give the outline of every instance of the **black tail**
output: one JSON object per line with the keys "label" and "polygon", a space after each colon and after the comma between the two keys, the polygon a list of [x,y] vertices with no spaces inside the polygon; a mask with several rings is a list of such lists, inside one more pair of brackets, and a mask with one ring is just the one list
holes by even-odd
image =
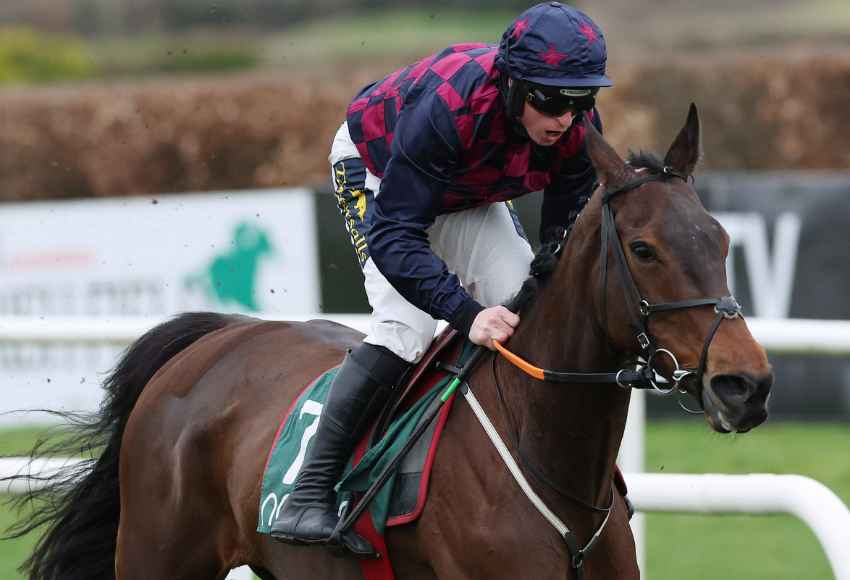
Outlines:
{"label": "black tail", "polygon": [[[26,518],[8,530],[6,538],[17,538],[43,526],[47,526],[33,553],[20,569],[32,580],[68,580],[113,579],[116,542],[120,511],[118,469],[121,441],[128,418],[142,391],[155,372],[176,354],[203,336],[234,322],[238,318],[214,313],[187,313],[179,316],[152,329],[132,344],[104,384],[106,395],[99,411],[91,415],[55,412],[68,422],[61,430],[62,437],[51,436],[39,442],[33,450],[31,458],[77,456],[82,452],[88,459],[82,463],[65,469],[50,479],[47,486],[16,498],[12,501],[25,512]],[[27,480],[26,474],[0,481]]]}

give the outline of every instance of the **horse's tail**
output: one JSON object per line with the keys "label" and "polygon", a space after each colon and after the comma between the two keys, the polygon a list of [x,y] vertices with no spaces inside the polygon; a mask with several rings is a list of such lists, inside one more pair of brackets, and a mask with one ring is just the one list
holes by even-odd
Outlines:
{"label": "horse's tail", "polygon": [[[113,579],[116,542],[120,511],[118,470],[121,441],[128,418],[144,388],[156,371],[175,355],[203,336],[234,322],[238,318],[214,313],[186,313],[153,328],[131,345],[104,384],[106,395],[99,412],[89,415],[54,412],[68,422],[60,432],[36,444],[30,460],[46,457],[78,456],[81,452],[94,457],[62,469],[49,479],[46,486],[18,497],[14,501],[27,516],[8,530],[6,538],[20,537],[42,526],[46,527],[31,556],[20,568],[32,580],[54,580]],[[27,480],[28,476],[24,474],[0,481]]]}

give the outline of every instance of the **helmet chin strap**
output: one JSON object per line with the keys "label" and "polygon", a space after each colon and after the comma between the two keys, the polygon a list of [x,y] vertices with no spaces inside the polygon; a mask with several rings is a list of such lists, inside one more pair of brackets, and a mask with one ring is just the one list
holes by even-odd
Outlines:
{"label": "helmet chin strap", "polygon": [[502,73],[499,85],[500,92],[502,96],[509,127],[514,136],[524,139],[531,139],[520,119],[523,113],[525,102],[524,94],[526,89],[524,81],[512,78],[508,73]]}

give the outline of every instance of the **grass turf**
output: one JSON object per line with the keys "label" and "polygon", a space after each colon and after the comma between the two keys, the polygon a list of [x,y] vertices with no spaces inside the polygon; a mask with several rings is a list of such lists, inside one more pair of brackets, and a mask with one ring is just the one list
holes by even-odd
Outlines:
{"label": "grass turf", "polygon": [[[647,514],[647,568],[645,576],[653,580],[692,579],[765,579],[780,580],[796,578],[827,580],[833,577],[827,560],[814,535],[804,523],[790,516],[746,516]],[[651,472],[704,473],[796,473],[817,479],[832,489],[846,504],[850,504],[850,459],[846,451],[850,442],[850,425],[807,423],[786,423],[768,424],[748,434],[723,436],[709,431],[701,420],[651,423],[647,430],[645,468]]]}
{"label": "grass turf", "polygon": [[[722,516],[649,514],[647,518],[647,569],[643,577],[653,580],[691,579],[695,580],[723,578],[729,580],[782,580],[789,579],[826,580],[832,578],[829,565],[817,541],[805,524],[789,516]],[[768,424],[746,435],[723,436],[712,433],[701,420],[652,422],[647,427],[646,468],[649,472],[705,473],[743,473],[758,472],[803,474],[823,482],[839,495],[845,503],[850,503],[850,458],[847,453],[850,436],[850,426],[841,424],[795,423]],[[0,541],[0,578],[12,580],[22,577],[14,570],[27,555],[36,538],[29,537],[13,541]],[[0,454],[24,454],[36,437],[37,430],[30,428],[0,431]],[[5,529],[14,519],[7,509],[0,509],[0,529]]]}

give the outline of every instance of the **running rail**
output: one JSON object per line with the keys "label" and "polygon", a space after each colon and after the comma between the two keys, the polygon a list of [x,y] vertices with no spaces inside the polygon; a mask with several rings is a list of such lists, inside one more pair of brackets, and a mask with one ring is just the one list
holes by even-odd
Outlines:
{"label": "running rail", "polygon": [[850,580],[850,510],[828,487],[813,479],[798,475],[777,475],[765,474],[733,475],[705,474],[697,475],[633,473],[626,474],[629,490],[629,496],[639,511],[656,512],[682,512],[744,514],[768,514],[787,513],[795,516],[807,524],[821,543],[837,580]]}
{"label": "running rail", "polygon": [[[115,344],[120,345],[128,344],[159,323],[163,322],[164,318],[126,317],[101,317],[97,318],[81,317],[6,317],[0,317],[0,341],[31,343]],[[768,350],[781,353],[843,355],[850,353],[850,321],[836,320],[747,318],[747,322],[755,338]],[[369,316],[361,314],[316,314],[275,315],[275,319],[301,321],[321,318],[336,321],[367,333],[369,326]]]}
{"label": "running rail", "polygon": [[43,486],[45,480],[55,475],[59,469],[81,463],[82,459],[70,458],[64,458],[34,459],[31,464],[29,457],[6,457],[0,459],[0,479],[15,476],[26,475],[28,479],[21,479],[10,482],[0,482],[0,493],[22,494]]}

